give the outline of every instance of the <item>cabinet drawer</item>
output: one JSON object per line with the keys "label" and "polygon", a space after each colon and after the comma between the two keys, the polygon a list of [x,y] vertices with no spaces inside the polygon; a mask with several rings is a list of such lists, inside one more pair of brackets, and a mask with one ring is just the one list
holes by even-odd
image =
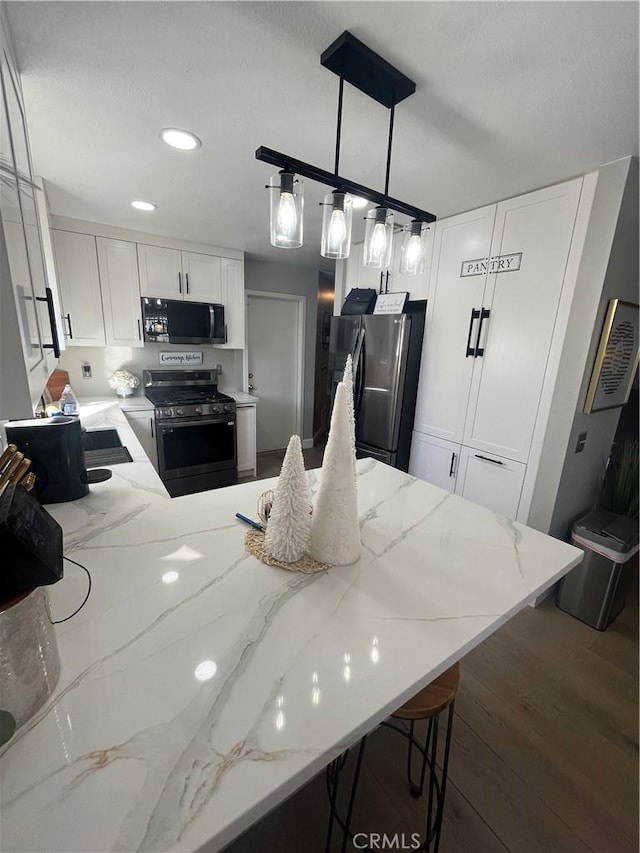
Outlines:
{"label": "cabinet drawer", "polygon": [[481,505],[501,515],[511,518],[516,518],[526,469],[525,464],[491,454],[481,452],[469,447],[462,447],[455,492],[463,497]]}

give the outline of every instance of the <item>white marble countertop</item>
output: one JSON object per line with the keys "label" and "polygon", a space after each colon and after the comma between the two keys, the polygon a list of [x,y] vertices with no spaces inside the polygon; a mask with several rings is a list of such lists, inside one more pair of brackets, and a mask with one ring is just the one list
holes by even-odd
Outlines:
{"label": "white marble countertop", "polygon": [[[49,703],[5,745],[0,763],[2,844],[3,851],[157,851],[218,850],[316,774],[329,761],[474,646],[582,559],[581,551],[370,459],[358,462],[362,555],[358,563],[308,577],[265,566],[244,551],[245,527],[233,518],[236,510],[254,517],[257,497],[275,481],[254,482],[170,500],[130,432],[117,401],[91,412],[83,404],[86,426],[115,425],[136,462],[115,467],[113,480],[94,486],[86,499],[49,508],[64,527],[66,553],[90,568],[94,586],[87,604],[75,618],[57,627],[62,667],[60,682]],[[49,588],[54,620],[71,613],[85,595],[86,575],[70,564],[61,583]]]}
{"label": "white marble countertop", "polygon": [[237,404],[241,405],[254,404],[259,402],[259,397],[245,392],[234,389],[229,389],[220,387],[220,391],[234,398]]}

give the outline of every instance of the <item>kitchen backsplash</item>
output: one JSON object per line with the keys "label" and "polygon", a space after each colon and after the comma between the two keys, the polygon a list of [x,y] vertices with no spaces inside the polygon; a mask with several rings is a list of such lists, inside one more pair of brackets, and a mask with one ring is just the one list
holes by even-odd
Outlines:
{"label": "kitchen backsplash", "polygon": [[[222,364],[222,373],[217,382],[222,387],[241,390],[242,386],[243,362],[243,352],[239,350],[224,350],[206,346],[193,346],[185,347],[166,344],[146,344],[141,348],[121,347],[69,347],[62,353],[58,368],[68,371],[72,387],[78,396],[114,396],[115,392],[108,386],[108,379],[118,369],[128,369],[140,379],[141,384],[135,393],[142,394],[142,370],[149,368],[160,369],[159,352],[197,350],[203,352],[203,367],[213,368],[218,364]],[[91,365],[92,378],[84,378],[82,374],[83,365]]]}

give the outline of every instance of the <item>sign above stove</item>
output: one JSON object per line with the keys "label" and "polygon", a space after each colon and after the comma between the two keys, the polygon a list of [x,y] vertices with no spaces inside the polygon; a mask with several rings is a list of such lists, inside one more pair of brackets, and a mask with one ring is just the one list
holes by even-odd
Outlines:
{"label": "sign above stove", "polygon": [[182,352],[159,352],[159,363],[163,366],[194,366],[203,364],[203,351],[184,351]]}

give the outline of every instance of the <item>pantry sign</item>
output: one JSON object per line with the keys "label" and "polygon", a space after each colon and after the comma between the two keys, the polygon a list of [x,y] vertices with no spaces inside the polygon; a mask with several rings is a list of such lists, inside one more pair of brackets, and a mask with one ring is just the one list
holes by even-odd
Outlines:
{"label": "pantry sign", "polygon": [[521,266],[522,256],[522,252],[517,253],[486,258],[467,260],[462,263],[460,277],[474,276],[488,273],[500,273],[519,270]]}

